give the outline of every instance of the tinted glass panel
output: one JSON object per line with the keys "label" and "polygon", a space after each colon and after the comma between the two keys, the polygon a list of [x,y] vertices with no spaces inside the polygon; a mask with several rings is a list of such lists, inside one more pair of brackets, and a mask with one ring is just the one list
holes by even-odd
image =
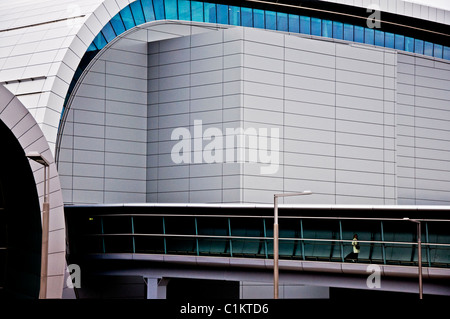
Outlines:
{"label": "tinted glass panel", "polygon": [[229,234],[228,223],[228,219],[226,218],[197,218],[197,222],[198,232],[199,235],[205,235],[224,236],[228,236]]}
{"label": "tinted glass panel", "polygon": [[405,37],[405,50],[408,52],[414,52],[414,39],[410,37]]}
{"label": "tinted glass panel", "polygon": [[216,4],[208,3],[204,3],[204,16],[205,22],[212,23],[216,23],[217,21],[216,8]]}
{"label": "tinted glass panel", "polygon": [[425,41],[424,44],[424,54],[429,56],[433,56],[433,43],[432,43]]}
{"label": "tinted glass panel", "polygon": [[[118,14],[113,17],[110,22],[114,30],[116,35],[119,35],[125,31],[125,28],[119,12]],[[107,37],[108,42],[112,40],[105,34],[106,39]],[[106,26],[105,27],[106,29]]]}
{"label": "tinted glass panel", "polygon": [[416,53],[423,54],[424,50],[424,41],[417,39],[415,39],[414,52]]}
{"label": "tinted glass panel", "polygon": [[190,21],[191,19],[190,1],[186,0],[178,0],[178,9],[179,19],[181,20],[185,20]]}
{"label": "tinted glass panel", "polygon": [[394,35],[395,34],[386,32],[385,35],[385,46],[389,48],[394,48]]}
{"label": "tinted glass panel", "polygon": [[348,24],[344,24],[344,40],[351,41],[353,41],[354,37],[353,25]]}
{"label": "tinted glass panel", "polygon": [[164,233],[163,224],[163,217],[135,216],[133,218],[134,229],[134,233],[139,234],[162,234]]}
{"label": "tinted glass panel", "polygon": [[147,22],[154,21],[155,19],[155,15],[153,7],[153,3],[152,0],[141,0],[144,12],[144,15]]}
{"label": "tinted glass panel", "polygon": [[441,58],[443,57],[443,46],[438,44],[434,44],[434,57]]}
{"label": "tinted glass panel", "polygon": [[395,49],[402,50],[404,50],[404,36],[396,34],[395,37]]}
{"label": "tinted glass panel", "polygon": [[195,222],[194,218],[190,217],[165,217],[165,230],[166,234],[185,234],[194,235],[196,234],[195,227]]}
{"label": "tinted glass panel", "polygon": [[371,44],[371,45],[375,44],[375,42],[374,37],[375,33],[373,29],[365,28],[365,32],[364,41],[366,44]]}
{"label": "tinted glass panel", "polygon": [[300,32],[304,34],[311,34],[311,18],[309,17],[304,16],[300,16]]}
{"label": "tinted glass panel", "polygon": [[227,5],[217,4],[217,22],[221,24],[228,24],[228,7]]}
{"label": "tinted glass panel", "polygon": [[331,38],[333,35],[332,25],[332,21],[328,20],[322,20],[322,36]]}
{"label": "tinted glass panel", "polygon": [[277,13],[277,30],[282,31],[288,31],[288,15],[285,13]]}
{"label": "tinted glass panel", "polygon": [[203,9],[203,3],[201,2],[196,1],[192,1],[191,4],[192,21],[203,22],[204,20],[203,14],[204,10]]}
{"label": "tinted glass panel", "polygon": [[87,51],[88,52],[93,51],[97,51],[98,49],[93,41],[88,48]]}
{"label": "tinted glass panel", "polygon": [[253,10],[254,20],[254,27],[260,28],[264,28],[265,26],[264,11],[259,9],[255,9]]}
{"label": "tinted glass panel", "polygon": [[107,23],[101,31],[104,36],[104,37],[108,43],[109,42],[113,39],[114,39],[116,35],[110,23]]}
{"label": "tinted glass panel", "polygon": [[375,45],[380,46],[384,46],[385,35],[383,31],[375,30]]}
{"label": "tinted glass panel", "polygon": [[354,41],[357,42],[364,43],[364,28],[359,26],[354,26]]}
{"label": "tinted glass panel", "polygon": [[253,19],[252,10],[253,9],[249,8],[242,7],[241,10],[242,22],[242,26],[251,27],[253,26]]}
{"label": "tinted glass panel", "polygon": [[137,1],[132,3],[131,2],[130,6],[134,20],[136,24],[136,25],[140,25],[144,23],[145,23],[145,19],[140,1]]}
{"label": "tinted glass panel", "polygon": [[339,22],[333,22],[333,37],[337,39],[342,39],[344,38],[343,33],[344,28],[343,27],[343,23]]}
{"label": "tinted glass panel", "polygon": [[176,20],[178,18],[177,9],[177,0],[164,0],[166,16],[166,19]]}
{"label": "tinted glass panel", "polygon": [[445,46],[443,49],[443,58],[446,59],[450,59],[450,47]]}
{"label": "tinted glass panel", "polygon": [[128,30],[136,26],[131,10],[129,6],[126,7],[121,10],[120,14],[121,16],[126,29]]}
{"label": "tinted glass panel", "polygon": [[321,19],[317,18],[311,18],[311,33],[312,35],[321,36],[321,32],[322,26],[321,21],[322,23]]}
{"label": "tinted glass panel", "polygon": [[300,31],[299,21],[299,17],[300,16],[296,15],[289,14],[289,22],[288,20],[289,27],[289,31],[292,32],[299,33]]}
{"label": "tinted glass panel", "polygon": [[95,38],[93,42],[98,49],[101,50],[107,43],[106,39],[105,38],[102,33],[101,31]]}
{"label": "tinted glass panel", "polygon": [[165,15],[164,4],[163,0],[153,0],[153,3],[155,14],[157,20],[161,20],[165,19]]}
{"label": "tinted glass panel", "polygon": [[120,216],[106,216],[101,218],[103,218],[103,233],[106,234],[128,234],[132,233],[132,230],[131,217],[127,216],[126,217]]}
{"label": "tinted glass panel", "polygon": [[236,25],[236,26],[240,25],[240,7],[232,6],[230,6],[229,9],[229,23],[232,25]]}
{"label": "tinted glass panel", "polygon": [[265,19],[266,24],[265,28],[267,29],[276,30],[276,13],[272,11],[265,11]]}

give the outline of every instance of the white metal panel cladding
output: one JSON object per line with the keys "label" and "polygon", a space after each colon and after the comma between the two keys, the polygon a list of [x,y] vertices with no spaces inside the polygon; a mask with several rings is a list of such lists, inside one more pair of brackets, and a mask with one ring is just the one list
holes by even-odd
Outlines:
{"label": "white metal panel cladding", "polygon": [[[448,63],[404,53],[312,39],[251,29],[233,28],[228,30],[201,34],[150,43],[148,52],[144,50],[140,55],[148,55],[148,79],[134,67],[135,62],[125,57],[138,55],[135,45],[128,51],[126,45],[119,40],[94,64],[76,93],[71,107],[74,115],[69,114],[67,132],[63,137],[61,174],[67,182],[64,187],[67,202],[81,203],[144,202],[234,202],[267,203],[271,201],[271,190],[292,191],[305,188],[314,190],[315,196],[295,200],[324,204],[384,204],[415,203],[417,194],[428,199],[426,203],[447,203],[450,199],[445,190],[448,184],[446,177],[426,178],[416,183],[415,176],[430,174],[446,173],[445,162],[448,157],[445,146],[449,142],[444,130]],[[194,120],[201,120],[204,128],[214,128],[225,132],[225,128],[240,126],[247,128],[275,127],[280,130],[280,168],[274,175],[261,176],[258,165],[250,163],[173,163],[170,154],[174,144],[171,135],[174,129],[182,127],[193,130]],[[437,101],[433,116],[417,106]],[[133,80],[135,94],[122,94],[122,87],[131,85],[127,79]],[[420,75],[414,75],[404,61],[415,61],[415,70],[420,69]],[[100,179],[86,188],[81,186],[87,177]],[[97,154],[91,161],[81,153],[90,149]],[[76,190],[69,182],[76,176]],[[275,44],[266,43],[267,33]],[[423,79],[431,76],[436,85]],[[420,127],[414,127],[414,121],[420,121]],[[267,58],[265,51],[275,54]],[[94,112],[91,121],[87,112]],[[266,50],[256,50],[262,44]],[[141,81],[147,82],[146,90]],[[121,71],[115,72],[117,65]]]}

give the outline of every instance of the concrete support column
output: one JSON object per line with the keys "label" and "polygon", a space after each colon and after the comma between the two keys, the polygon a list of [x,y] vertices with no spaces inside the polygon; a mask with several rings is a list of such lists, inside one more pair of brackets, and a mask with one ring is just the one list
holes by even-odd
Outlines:
{"label": "concrete support column", "polygon": [[170,279],[164,278],[152,278],[144,277],[144,279],[147,285],[147,299],[166,299],[167,291],[167,287],[169,280]]}

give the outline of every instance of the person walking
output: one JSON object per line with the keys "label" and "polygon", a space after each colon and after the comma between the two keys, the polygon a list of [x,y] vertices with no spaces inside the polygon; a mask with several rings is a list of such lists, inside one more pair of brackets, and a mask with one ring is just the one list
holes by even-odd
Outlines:
{"label": "person walking", "polygon": [[356,234],[354,234],[352,242],[352,252],[348,254],[345,258],[347,260],[352,260],[350,261],[355,262],[358,260],[358,256],[360,252],[360,246],[358,240],[358,235]]}
{"label": "person walking", "polygon": [[356,234],[354,234],[352,242],[353,253],[353,257],[352,261],[355,262],[358,260],[358,256],[360,252],[360,246],[358,242],[358,235]]}

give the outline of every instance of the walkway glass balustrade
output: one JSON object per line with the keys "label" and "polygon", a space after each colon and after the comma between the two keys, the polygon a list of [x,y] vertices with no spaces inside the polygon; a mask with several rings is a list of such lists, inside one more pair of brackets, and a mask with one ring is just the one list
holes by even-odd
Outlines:
{"label": "walkway glass balustrade", "polygon": [[[117,253],[136,254],[158,254],[235,257],[273,259],[273,218],[265,216],[178,215],[108,214],[89,217],[73,214],[68,219],[70,254],[79,256],[93,254],[113,254]],[[306,217],[294,217],[280,217],[280,244],[279,253],[281,259],[328,261],[335,262],[344,262],[346,257],[352,250],[352,242],[353,234],[357,233],[361,250],[357,262],[364,263],[411,265],[417,265],[417,224],[398,219],[330,218]],[[450,268],[450,221],[436,220],[422,220],[422,250],[423,266]]]}

